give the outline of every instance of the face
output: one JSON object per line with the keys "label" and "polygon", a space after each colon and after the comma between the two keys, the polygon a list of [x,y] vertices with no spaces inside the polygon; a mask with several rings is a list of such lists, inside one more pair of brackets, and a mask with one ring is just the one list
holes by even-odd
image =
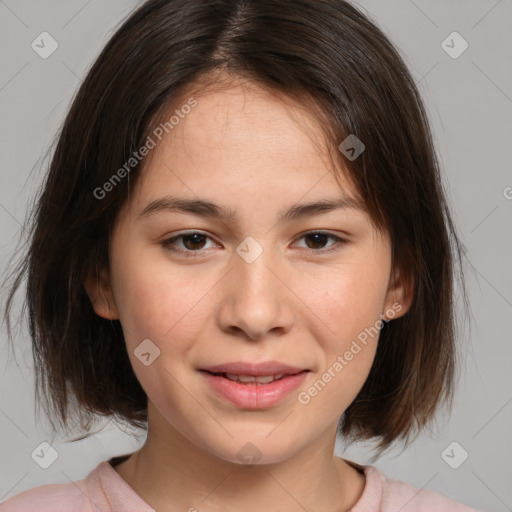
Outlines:
{"label": "face", "polygon": [[[120,319],[133,370],[149,398],[150,422],[167,432],[177,432],[202,449],[227,461],[269,463],[282,461],[315,442],[336,427],[340,417],[362,388],[374,359],[381,319],[401,316],[405,311],[401,288],[391,280],[391,249],[388,237],[376,231],[348,181],[341,189],[327,160],[321,129],[306,109],[252,86],[234,83],[230,89],[205,92],[193,97],[197,102],[161,140],[152,150],[129,201],[120,213],[111,237],[110,270],[105,279],[105,303],[89,288],[96,312],[104,317]],[[304,204],[328,201],[342,205],[335,208],[301,208]]]}

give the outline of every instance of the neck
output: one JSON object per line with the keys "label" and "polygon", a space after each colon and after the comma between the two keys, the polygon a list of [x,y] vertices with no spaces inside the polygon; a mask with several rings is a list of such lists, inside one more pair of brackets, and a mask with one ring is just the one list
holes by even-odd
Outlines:
{"label": "neck", "polygon": [[127,460],[114,468],[120,475],[151,507],[160,512],[179,510],[215,512],[277,510],[284,512],[320,511],[325,512],[341,512],[350,510],[362,494],[366,478],[343,460],[333,455],[335,432],[328,432],[313,444],[280,463],[249,466],[226,461],[197,446],[168,425],[165,429],[152,428],[148,417],[148,435],[145,444]]}

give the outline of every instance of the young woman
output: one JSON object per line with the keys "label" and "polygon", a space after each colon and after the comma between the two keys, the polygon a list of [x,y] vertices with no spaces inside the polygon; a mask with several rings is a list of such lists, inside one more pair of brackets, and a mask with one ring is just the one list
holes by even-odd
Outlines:
{"label": "young woman", "polygon": [[63,126],[33,219],[31,245],[14,278],[10,299],[26,275],[29,323],[38,380],[49,415],[66,426],[74,415],[85,425],[96,415],[110,416],[148,430],[146,442],[137,452],[101,462],[83,481],[37,487],[16,495],[0,505],[1,512],[28,510],[234,511],[403,512],[473,510],[437,494],[388,479],[373,466],[363,466],[332,454],[337,433],[349,440],[375,439],[381,451],[419,431],[452,396],[455,349],[453,278],[460,265],[460,244],[446,203],[425,109],[405,64],[384,34],[355,8],[343,0],[150,0],[137,9],[112,37],[83,82]]}

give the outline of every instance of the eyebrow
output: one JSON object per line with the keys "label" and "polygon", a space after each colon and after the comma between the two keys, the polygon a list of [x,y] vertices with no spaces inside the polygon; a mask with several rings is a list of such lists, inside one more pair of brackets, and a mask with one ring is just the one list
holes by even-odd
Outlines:
{"label": "eyebrow", "polygon": [[[152,201],[140,212],[138,219],[145,218],[160,212],[173,212],[194,214],[202,217],[219,219],[225,222],[233,222],[235,223],[239,221],[239,215],[236,210],[219,205],[211,201],[204,199],[191,199],[182,197],[170,196],[166,196]],[[293,205],[289,209],[281,210],[278,214],[278,223],[285,223],[301,219],[309,216],[316,215],[342,209],[352,209],[366,211],[363,205],[359,200],[345,196],[337,198]]]}

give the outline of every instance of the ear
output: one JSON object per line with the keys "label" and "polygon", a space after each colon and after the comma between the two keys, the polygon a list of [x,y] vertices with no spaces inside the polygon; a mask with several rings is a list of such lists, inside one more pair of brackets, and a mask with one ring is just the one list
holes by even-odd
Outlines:
{"label": "ear", "polygon": [[110,320],[119,319],[117,308],[115,303],[109,276],[107,269],[103,268],[99,274],[95,272],[89,272],[83,284],[95,312],[101,317]]}
{"label": "ear", "polygon": [[405,315],[411,306],[414,294],[414,279],[412,275],[406,275],[397,268],[392,271],[386,296],[384,312],[383,313],[383,320],[390,321]]}

